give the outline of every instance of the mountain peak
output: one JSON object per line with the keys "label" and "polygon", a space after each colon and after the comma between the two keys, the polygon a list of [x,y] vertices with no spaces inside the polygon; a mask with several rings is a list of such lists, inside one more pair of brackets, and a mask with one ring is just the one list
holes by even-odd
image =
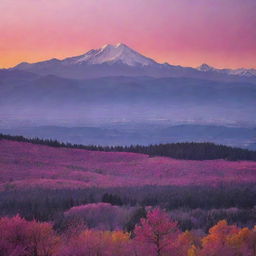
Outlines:
{"label": "mountain peak", "polygon": [[101,49],[105,49],[111,47],[112,47],[114,46],[110,44],[106,44],[102,46]]}
{"label": "mountain peak", "polygon": [[122,43],[118,43],[114,46],[117,48],[129,48],[126,44]]}
{"label": "mountain peak", "polygon": [[197,68],[197,69],[204,72],[213,71],[215,70],[215,68],[205,63],[204,63]]}
{"label": "mountain peak", "polygon": [[99,64],[108,63],[112,64],[116,63],[120,63],[131,66],[139,66],[137,65],[146,66],[156,64],[156,62],[152,59],[146,57],[137,52],[126,45],[122,43],[119,43],[115,45],[109,44],[107,44],[102,47],[98,49],[93,49],[82,55],[64,60],[68,63],[72,63],[77,64],[75,63]]}
{"label": "mountain peak", "polygon": [[130,48],[125,44],[120,42],[115,45],[110,44],[106,44],[101,47],[101,49],[112,48]]}

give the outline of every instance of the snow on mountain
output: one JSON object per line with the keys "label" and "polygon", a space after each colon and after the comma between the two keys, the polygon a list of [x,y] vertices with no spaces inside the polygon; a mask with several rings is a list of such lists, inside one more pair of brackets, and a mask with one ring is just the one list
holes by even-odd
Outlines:
{"label": "snow on mountain", "polygon": [[245,76],[247,77],[256,76],[256,69],[249,69],[241,68],[239,69],[229,70],[229,74],[234,75]]}
{"label": "snow on mountain", "polygon": [[76,64],[83,63],[92,64],[115,63],[119,62],[130,66],[138,66],[136,65],[146,66],[156,64],[156,62],[152,59],[146,57],[142,55],[130,48],[124,44],[118,43],[120,44],[114,45],[108,44],[99,49],[94,49],[82,55],[65,59],[64,62],[66,64]]}
{"label": "snow on mountain", "polygon": [[161,64],[152,59],[147,57],[132,49],[124,44],[120,43],[116,45],[108,44],[98,49],[93,49],[79,56],[66,58],[62,60],[56,59],[52,59],[35,63],[21,63],[11,69],[27,71],[41,75],[53,75],[66,78],[79,79],[83,79],[103,77],[114,76],[138,76],[167,77],[180,77],[197,78],[209,80],[228,81],[246,81],[256,83],[256,69],[217,69],[206,64],[202,64],[199,68],[193,68],[170,65],[167,63]]}
{"label": "snow on mountain", "polygon": [[200,71],[205,72],[215,72],[229,75],[233,75],[243,77],[251,77],[256,76],[256,69],[247,69],[243,68],[235,69],[218,69],[208,65],[208,64],[203,63],[205,64],[200,65],[197,69]]}

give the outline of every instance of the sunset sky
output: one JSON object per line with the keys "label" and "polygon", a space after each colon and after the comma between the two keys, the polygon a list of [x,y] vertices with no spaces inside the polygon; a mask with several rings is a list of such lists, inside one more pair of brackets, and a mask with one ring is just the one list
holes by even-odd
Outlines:
{"label": "sunset sky", "polygon": [[98,48],[105,44],[122,42],[149,57],[161,62],[168,62],[175,65],[191,66],[195,67],[202,63],[206,63],[220,68],[225,67],[236,68],[241,67],[256,68],[256,0],[0,0],[0,68],[13,66],[23,61],[32,62],[54,58],[63,58],[82,54],[93,48]]}

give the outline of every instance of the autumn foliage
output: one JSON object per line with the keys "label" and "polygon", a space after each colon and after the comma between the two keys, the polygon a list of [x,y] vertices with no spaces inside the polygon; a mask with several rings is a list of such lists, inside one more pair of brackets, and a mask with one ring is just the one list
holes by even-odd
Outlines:
{"label": "autumn foliage", "polygon": [[130,233],[120,230],[111,231],[107,230],[98,230],[85,228],[81,230],[72,228],[58,234],[50,223],[41,223],[34,221],[28,221],[18,216],[10,218],[6,217],[0,218],[0,256],[105,256],[210,256],[256,256],[256,228],[241,228],[235,225],[230,225],[224,220],[219,222],[209,230],[208,234],[201,235],[194,231],[181,232],[177,223],[170,218],[168,213],[158,208],[148,210],[146,218],[142,218],[135,228],[134,232]]}

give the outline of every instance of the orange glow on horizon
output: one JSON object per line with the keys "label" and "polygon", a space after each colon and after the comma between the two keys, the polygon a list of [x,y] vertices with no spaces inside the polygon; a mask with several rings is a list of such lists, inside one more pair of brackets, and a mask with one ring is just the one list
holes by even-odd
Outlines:
{"label": "orange glow on horizon", "polygon": [[98,48],[107,43],[115,44],[121,41],[146,56],[152,58],[161,63],[166,61],[170,64],[177,65],[196,67],[204,63],[220,68],[237,68],[241,67],[250,68],[256,68],[256,15],[256,0],[250,0],[168,0],[132,0],[128,1],[114,0],[23,0],[1,0],[0,5],[1,22],[0,27],[0,68],[6,68],[14,66],[21,62],[36,62],[54,58],[62,59],[66,57],[80,55],[94,48]]}

